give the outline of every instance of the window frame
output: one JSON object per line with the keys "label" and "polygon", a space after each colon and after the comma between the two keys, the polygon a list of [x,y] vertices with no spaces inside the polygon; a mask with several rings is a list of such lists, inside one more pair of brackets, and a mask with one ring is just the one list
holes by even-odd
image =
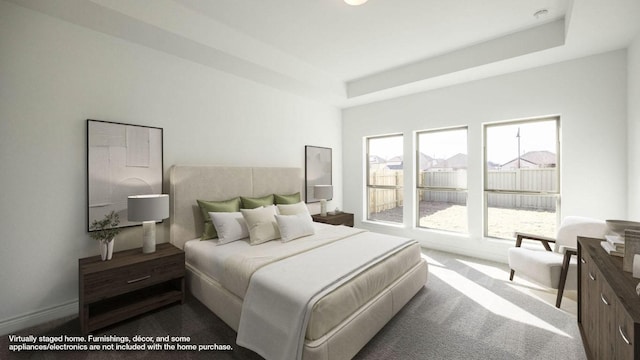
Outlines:
{"label": "window frame", "polygon": [[[561,119],[559,115],[546,116],[534,118],[487,123],[483,124],[483,225],[483,236],[489,238],[508,240],[515,240],[515,236],[509,239],[502,238],[489,235],[488,200],[490,194],[503,194],[514,195],[537,196],[549,196],[555,198],[556,218],[555,228],[557,232],[561,210],[561,152]],[[532,123],[546,121],[555,120],[556,136],[555,143],[556,165],[556,174],[555,178],[557,191],[508,190],[489,189],[488,186],[489,169],[487,165],[488,161],[487,154],[487,129],[494,126],[500,126]]]}
{"label": "window frame", "polygon": [[392,190],[404,192],[404,184],[398,185],[374,185],[369,182],[371,178],[370,173],[371,156],[370,151],[370,141],[374,139],[382,139],[387,138],[400,137],[402,141],[402,151],[401,151],[403,162],[403,167],[402,171],[404,176],[404,165],[405,161],[404,150],[404,143],[405,137],[403,133],[392,133],[392,134],[369,136],[365,136],[365,159],[366,163],[365,178],[365,191],[364,196],[365,198],[363,215],[365,215],[364,219],[370,222],[374,222],[378,224],[393,225],[404,225],[404,215],[402,222],[387,221],[370,218],[369,207],[370,206],[369,201],[369,189],[375,189]]}
{"label": "window frame", "polygon": [[449,232],[459,234],[469,234],[469,220],[468,204],[464,203],[467,208],[467,219],[466,217],[467,228],[466,232],[462,232],[451,230],[428,227],[420,225],[420,191],[441,191],[463,193],[466,195],[466,201],[468,202],[468,196],[469,172],[467,166],[467,188],[433,186],[421,185],[420,176],[420,141],[419,139],[421,134],[443,132],[461,130],[465,130],[466,134],[466,148],[467,156],[468,158],[469,146],[469,128],[467,125],[459,126],[418,131],[415,132],[415,199],[415,226],[420,229],[425,229]]}

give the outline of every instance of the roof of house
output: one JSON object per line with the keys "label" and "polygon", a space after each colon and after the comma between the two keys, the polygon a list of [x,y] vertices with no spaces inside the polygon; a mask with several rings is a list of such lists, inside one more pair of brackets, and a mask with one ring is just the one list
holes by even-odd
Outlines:
{"label": "roof of house", "polygon": [[[551,167],[556,165],[556,154],[549,151],[544,150],[542,151],[531,151],[524,154],[520,157],[521,163],[521,167],[523,161],[531,165],[526,167],[532,167],[531,164],[535,167]],[[519,158],[515,158],[501,165],[501,167],[514,167],[518,159]]]}
{"label": "roof of house", "polygon": [[459,153],[447,159],[446,159],[445,163],[446,167],[454,169],[458,169],[467,168],[468,161],[468,157],[467,154]]}

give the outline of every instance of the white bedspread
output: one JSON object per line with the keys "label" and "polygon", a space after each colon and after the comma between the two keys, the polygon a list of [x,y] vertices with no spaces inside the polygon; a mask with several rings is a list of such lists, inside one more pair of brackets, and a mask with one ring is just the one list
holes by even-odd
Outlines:
{"label": "white bedspread", "polygon": [[[313,222],[316,234],[284,243],[278,240],[256,245],[250,245],[248,239],[233,242],[221,245],[215,240],[205,240],[195,239],[186,242],[184,248],[186,255],[186,263],[222,284],[230,284],[229,290],[239,297],[243,299],[251,273],[259,267],[282,258],[320,246],[364,230],[343,226],[337,226]],[[241,271],[245,273],[246,279],[239,278],[242,274],[234,273],[233,266],[249,267]]]}
{"label": "white bedspread", "polygon": [[395,237],[387,238],[367,236],[366,232],[318,248],[314,250],[284,259],[261,268],[253,274],[244,299],[238,332],[237,343],[254,351],[267,359],[301,359],[306,327],[309,320],[309,315],[315,301],[372,266],[415,242],[414,240]]}
{"label": "white bedspread", "polygon": [[351,236],[355,234],[365,232],[365,230],[343,226],[334,226],[323,224],[314,235],[287,242],[282,242],[277,240],[254,246],[250,246],[242,252],[235,253],[229,256],[224,260],[223,267],[223,273],[221,277],[220,282],[225,288],[241,298],[244,298],[252,276],[258,269],[269,264],[331,243]]}

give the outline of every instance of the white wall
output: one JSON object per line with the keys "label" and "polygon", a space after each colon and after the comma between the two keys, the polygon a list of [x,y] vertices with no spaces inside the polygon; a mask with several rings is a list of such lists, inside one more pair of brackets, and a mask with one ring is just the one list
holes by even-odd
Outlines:
{"label": "white wall", "polygon": [[628,167],[629,171],[628,176],[628,218],[631,220],[640,221],[640,121],[640,34],[638,34],[628,50],[628,130],[627,134],[628,148]]}
{"label": "white wall", "polygon": [[[304,166],[304,145],[333,147],[333,180],[336,187],[332,206],[341,206],[342,157],[340,111],[336,108],[283,92],[166,54],[58,20],[12,4],[0,1],[0,214],[0,334],[64,315],[77,313],[77,258],[98,254],[97,245],[86,232],[86,118],[164,127],[165,192],[168,188],[168,167],[177,163],[249,166]],[[141,227],[127,230],[116,238],[116,250],[140,246]],[[168,221],[158,230],[159,242],[168,242]]]}
{"label": "white wall", "polygon": [[[512,241],[483,238],[482,149],[482,123],[554,115],[561,116],[562,143],[561,148],[561,216],[582,215],[604,219],[625,217],[627,209],[626,150],[626,107],[627,99],[626,76],[626,51],[622,50],[418,94],[343,110],[344,202],[346,210],[355,212],[357,226],[415,238],[428,247],[506,262],[506,249],[513,245]],[[469,166],[468,205],[470,235],[464,236],[415,228],[413,195],[414,169],[413,131],[461,125],[468,125]],[[366,215],[363,211],[363,180],[364,176],[363,137],[398,132],[405,133],[405,190],[404,223],[402,227],[389,227],[362,221]]]}

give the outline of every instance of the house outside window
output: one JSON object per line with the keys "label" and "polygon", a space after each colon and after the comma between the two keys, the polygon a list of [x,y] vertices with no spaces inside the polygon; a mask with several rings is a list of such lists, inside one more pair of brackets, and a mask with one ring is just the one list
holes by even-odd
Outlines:
{"label": "house outside window", "polygon": [[396,223],[403,224],[403,184],[404,178],[403,165],[403,134],[382,136],[366,138],[366,149],[367,167],[366,186],[367,198],[366,205],[367,220],[379,222]]}
{"label": "house outside window", "polygon": [[485,236],[509,239],[513,239],[515,231],[554,237],[558,223],[560,192],[559,136],[560,122],[558,117],[490,124],[484,126],[485,145],[484,182]]}
{"label": "house outside window", "polygon": [[418,132],[416,137],[417,141],[418,157],[416,162],[417,186],[417,226],[427,228],[464,233],[468,233],[467,192],[467,128],[457,128]]}

